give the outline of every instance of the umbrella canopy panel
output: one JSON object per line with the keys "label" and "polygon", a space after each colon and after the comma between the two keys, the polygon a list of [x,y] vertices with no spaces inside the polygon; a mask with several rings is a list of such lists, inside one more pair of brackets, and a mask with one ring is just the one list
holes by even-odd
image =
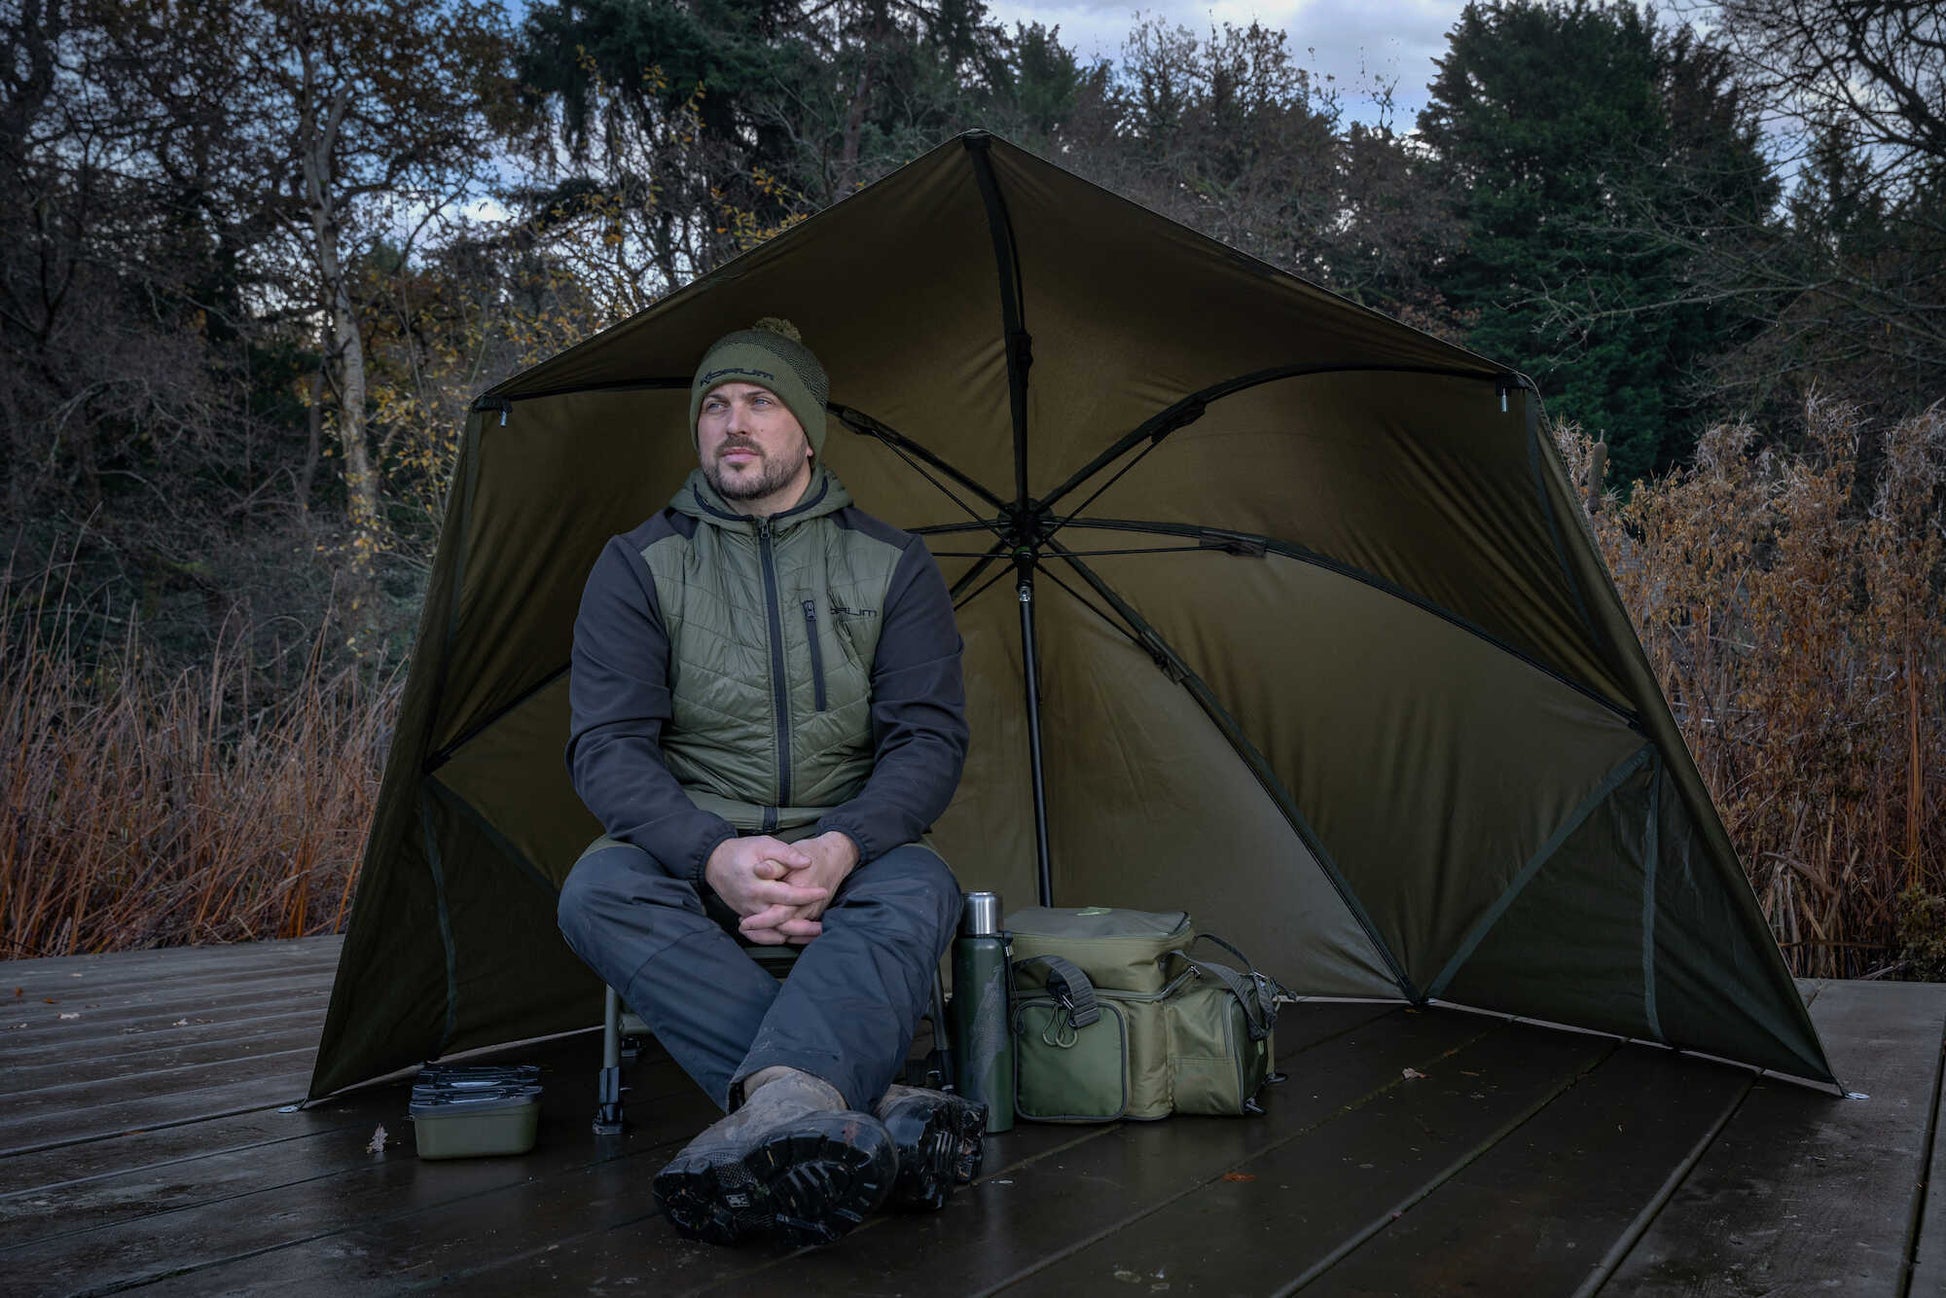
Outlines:
{"label": "umbrella canopy panel", "polygon": [[493,390],[471,421],[312,1091],[320,1094],[428,1056],[592,1023],[600,991],[553,930],[553,892],[598,827],[570,788],[563,764],[572,624],[584,577],[603,543],[662,507],[695,460],[686,422],[688,375],[709,340],[766,314],[791,317],[831,372],[834,420],[825,458],[864,509],[925,537],[953,590],[964,640],[972,740],[965,780],[934,836],[965,885],[1033,898],[1042,839],[1055,902],[1189,909],[1295,988],[1321,993],[1438,998],[1644,1037],[1828,1081],[1821,1048],[1543,437],[1535,397],[1518,375],[1255,262],[984,135],[958,139],[635,317]]}

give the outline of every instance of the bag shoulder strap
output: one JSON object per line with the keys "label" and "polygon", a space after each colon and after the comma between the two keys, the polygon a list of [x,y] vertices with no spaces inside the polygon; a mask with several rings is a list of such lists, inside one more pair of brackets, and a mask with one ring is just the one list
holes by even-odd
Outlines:
{"label": "bag shoulder strap", "polygon": [[1100,1013],[1095,989],[1085,973],[1072,962],[1060,956],[1044,955],[1015,962],[1013,968],[1017,971],[1038,965],[1044,967],[1044,980],[1049,992],[1068,1014],[1070,1025],[1077,1029],[1091,1025],[1099,1019]]}

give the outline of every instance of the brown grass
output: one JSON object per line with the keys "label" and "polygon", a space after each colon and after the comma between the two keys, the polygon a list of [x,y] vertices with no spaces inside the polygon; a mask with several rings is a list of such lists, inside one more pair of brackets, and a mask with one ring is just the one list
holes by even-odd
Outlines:
{"label": "brown grass", "polygon": [[298,680],[267,708],[251,709],[252,672],[240,654],[220,650],[201,667],[168,677],[147,667],[133,632],[106,662],[86,668],[62,636],[42,637],[28,619],[0,616],[0,959],[333,933],[342,927],[375,800],[393,691],[366,684],[354,669],[324,676],[315,653]]}
{"label": "brown grass", "polygon": [[[1705,435],[1692,468],[1597,503],[1591,519],[1641,638],[1773,928],[1800,975],[1856,976],[1900,969],[1902,920],[1946,887],[1946,712],[1938,695],[1946,666],[1946,625],[1940,591],[1946,556],[1946,412],[1935,410],[1874,434],[1843,406],[1813,400],[1806,408],[1801,450],[1759,450],[1749,427],[1720,427]],[[1591,447],[1570,429],[1561,438],[1572,469],[1585,473]]]}

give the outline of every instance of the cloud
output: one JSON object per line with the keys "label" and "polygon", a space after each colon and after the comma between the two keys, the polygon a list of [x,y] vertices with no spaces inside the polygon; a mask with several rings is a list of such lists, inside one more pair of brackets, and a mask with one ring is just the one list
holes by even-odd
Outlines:
{"label": "cloud", "polygon": [[1199,32],[1225,22],[1243,26],[1254,19],[1285,31],[1299,65],[1332,79],[1348,115],[1357,120],[1374,121],[1379,111],[1374,91],[1381,82],[1394,86],[1396,123],[1407,128],[1426,99],[1425,87],[1436,71],[1432,60],[1444,53],[1447,32],[1459,16],[1464,0],[1220,0],[1174,0],[1137,7],[1122,0],[989,0],[989,12],[1002,22],[1034,22],[1060,27],[1061,39],[1085,58],[1117,59],[1125,36],[1143,16],[1156,15]]}

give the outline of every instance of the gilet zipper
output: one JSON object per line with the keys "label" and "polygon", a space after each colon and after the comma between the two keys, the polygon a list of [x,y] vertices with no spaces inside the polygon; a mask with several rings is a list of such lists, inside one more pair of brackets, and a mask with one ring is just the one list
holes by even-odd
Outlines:
{"label": "gilet zipper", "polygon": [[762,518],[756,523],[766,598],[766,612],[768,621],[774,715],[778,721],[775,730],[777,744],[777,806],[791,805],[791,764],[790,733],[791,721],[779,595],[769,518]]}

